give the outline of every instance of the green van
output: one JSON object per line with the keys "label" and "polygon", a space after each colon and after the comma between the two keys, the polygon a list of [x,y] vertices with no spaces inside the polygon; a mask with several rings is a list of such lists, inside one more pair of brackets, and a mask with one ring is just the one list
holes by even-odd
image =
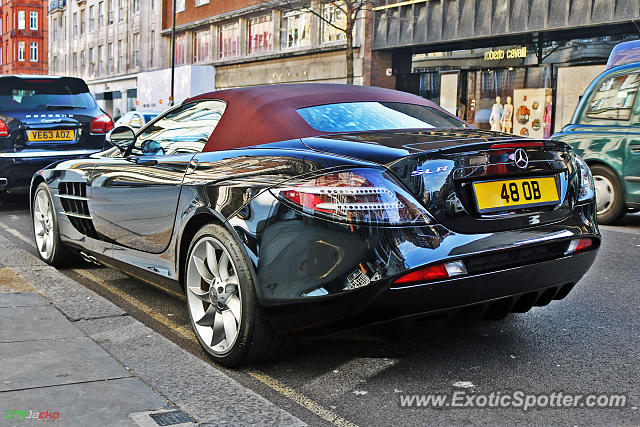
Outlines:
{"label": "green van", "polygon": [[564,127],[561,132],[554,134],[552,139],[566,141],[577,154],[581,156],[591,168],[595,184],[596,192],[598,223],[611,224],[620,219],[626,212],[640,209],[640,97],[636,97],[640,84],[640,41],[620,43],[612,52],[606,70],[591,83],[577,107],[570,124]]}

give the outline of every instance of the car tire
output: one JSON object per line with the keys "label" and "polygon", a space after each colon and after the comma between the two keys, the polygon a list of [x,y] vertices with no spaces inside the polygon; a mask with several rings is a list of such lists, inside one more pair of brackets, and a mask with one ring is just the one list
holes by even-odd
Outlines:
{"label": "car tire", "polygon": [[617,222],[625,214],[624,197],[624,193],[622,185],[616,173],[608,167],[603,165],[592,165],[590,167],[594,180],[596,191],[597,215],[599,224],[611,224]]}
{"label": "car tire", "polygon": [[32,220],[34,228],[34,237],[36,244],[36,249],[40,258],[48,264],[57,267],[66,267],[75,263],[78,259],[77,254],[71,250],[61,241],[56,213],[54,207],[50,191],[47,185],[44,182],[39,184],[34,193],[32,204]]}
{"label": "car tire", "polygon": [[191,242],[185,264],[183,282],[191,324],[198,340],[208,355],[217,363],[229,367],[251,364],[263,359],[278,356],[292,344],[291,336],[281,334],[274,330],[268,322],[258,301],[256,293],[256,286],[248,262],[244,256],[241,247],[230,233],[223,226],[216,224],[207,224],[196,233]]}

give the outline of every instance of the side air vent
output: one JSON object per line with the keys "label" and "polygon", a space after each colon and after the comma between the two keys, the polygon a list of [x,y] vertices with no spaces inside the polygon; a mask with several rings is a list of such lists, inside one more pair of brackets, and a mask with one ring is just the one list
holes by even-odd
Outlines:
{"label": "side air vent", "polygon": [[92,222],[92,218],[89,212],[88,203],[88,199],[86,195],[86,183],[78,182],[61,182],[58,188],[58,192],[57,196],[60,200],[64,211],[62,214],[66,215],[73,226],[81,233],[92,238],[96,238],[97,234]]}

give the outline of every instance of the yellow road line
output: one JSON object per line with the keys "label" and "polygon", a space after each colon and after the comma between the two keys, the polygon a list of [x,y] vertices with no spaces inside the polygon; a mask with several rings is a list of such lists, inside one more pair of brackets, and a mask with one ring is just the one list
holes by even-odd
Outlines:
{"label": "yellow road line", "polygon": [[356,427],[356,425],[325,408],[319,404],[277,380],[260,371],[254,370],[244,370],[247,374],[266,385],[270,388],[307,409],[323,419],[331,423],[341,427]]}
{"label": "yellow road line", "polygon": [[[248,375],[264,384],[273,390],[296,403],[321,418],[339,427],[357,427],[355,424],[343,418],[302,394],[264,373],[257,370],[242,370]],[[151,307],[117,287],[110,284],[86,270],[74,269],[75,273],[97,284],[111,293],[122,299],[137,309],[141,310],[155,320],[189,340],[198,341],[192,329],[183,327],[165,316],[154,311]],[[33,241],[21,233],[6,226],[0,222],[0,227],[16,237],[33,246]],[[168,290],[160,287],[164,291]],[[185,298],[181,294],[180,297]]]}
{"label": "yellow road line", "polygon": [[196,337],[192,329],[186,328],[180,325],[166,317],[154,311],[153,308],[142,302],[116,286],[110,284],[98,277],[84,270],[75,269],[74,272],[99,285],[128,303],[134,307],[144,312],[155,320],[167,327],[177,332],[186,338],[192,340],[196,340]]}
{"label": "yellow road line", "polygon": [[[171,295],[177,298],[184,300],[185,297],[184,294],[178,292],[153,283],[142,278],[136,276],[130,275],[136,279],[144,282],[163,292]],[[8,227],[4,224],[0,222],[0,225],[4,230],[18,238],[31,246],[35,247],[33,240],[16,230]],[[74,269],[73,271],[77,272],[82,271]]]}
{"label": "yellow road line", "polygon": [[[266,385],[273,390],[298,404],[323,419],[331,423],[341,427],[356,427],[356,425],[348,421],[307,397],[260,371],[254,370],[242,370],[247,374]],[[192,329],[188,329],[160,314],[155,312],[152,308],[118,288],[108,283],[88,272],[81,270],[73,270],[77,273],[88,279],[93,281],[107,290],[112,293],[123,299],[136,308],[143,311],[157,321],[178,333],[187,339],[197,341],[195,334]]]}

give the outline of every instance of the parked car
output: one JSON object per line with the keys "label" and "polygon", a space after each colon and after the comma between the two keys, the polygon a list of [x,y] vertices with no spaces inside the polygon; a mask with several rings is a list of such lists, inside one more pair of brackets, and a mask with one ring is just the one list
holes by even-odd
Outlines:
{"label": "parked car", "polygon": [[590,84],[577,107],[570,124],[564,127],[561,132],[554,135],[552,139],[567,142],[587,163],[591,169],[595,183],[598,221],[602,224],[616,223],[626,212],[640,209],[640,126],[640,99],[637,94],[640,83],[640,41],[619,44],[611,54],[607,69]]}
{"label": "parked car", "polygon": [[100,109],[84,81],[76,78],[49,76],[23,76],[0,76],[0,197],[7,194],[28,193],[31,180],[35,172],[53,162],[76,157],[101,151],[104,147],[105,134],[114,127],[113,120]]}
{"label": "parked car", "polygon": [[120,118],[116,121],[115,126],[127,126],[135,130],[139,129],[145,124],[160,114],[160,112],[152,111],[131,111],[126,113]]}
{"label": "parked car", "polygon": [[562,142],[525,140],[519,137],[475,129],[422,97],[380,88],[322,84],[265,86],[218,91],[191,98],[154,119],[136,133],[129,127],[118,127],[109,135],[114,148],[81,159],[62,162],[36,173],[31,186],[35,240],[41,259],[54,266],[69,263],[73,248],[86,259],[112,266],[149,281],[183,287],[193,328],[204,350],[217,362],[234,367],[277,354],[291,342],[292,332],[306,336],[331,333],[383,322],[442,314],[471,321],[482,318],[496,319],[565,297],[593,263],[601,240],[595,218],[594,186],[587,165]]}

